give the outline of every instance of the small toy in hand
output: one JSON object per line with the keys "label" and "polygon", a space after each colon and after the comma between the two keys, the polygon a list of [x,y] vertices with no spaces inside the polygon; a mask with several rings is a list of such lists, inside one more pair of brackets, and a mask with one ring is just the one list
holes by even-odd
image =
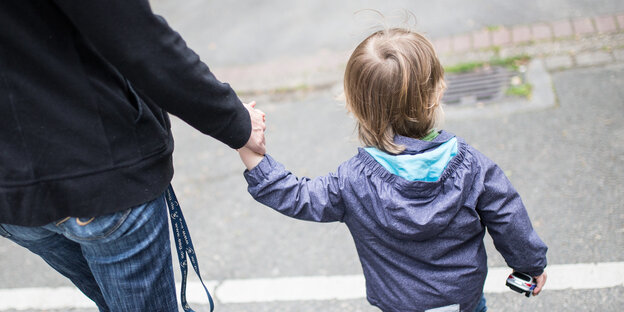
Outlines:
{"label": "small toy in hand", "polygon": [[535,279],[529,275],[524,273],[518,272],[514,272],[507,277],[506,285],[513,290],[519,293],[525,293],[526,297],[530,297],[533,291],[537,285]]}

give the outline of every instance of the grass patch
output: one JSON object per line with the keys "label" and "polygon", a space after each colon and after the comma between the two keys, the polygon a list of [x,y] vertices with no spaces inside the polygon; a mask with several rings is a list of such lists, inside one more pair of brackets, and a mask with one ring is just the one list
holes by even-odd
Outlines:
{"label": "grass patch", "polygon": [[522,83],[524,84],[517,85],[513,85],[508,88],[506,92],[506,95],[511,96],[516,96],[528,98],[531,95],[532,87],[531,85],[527,83]]}
{"label": "grass patch", "polygon": [[496,59],[492,60],[490,64],[494,66],[500,66],[505,67],[513,71],[519,71],[520,66],[525,66],[529,63],[530,59],[531,58],[527,55],[519,55],[521,56],[516,56],[503,59]]}
{"label": "grass patch", "polygon": [[465,63],[462,63],[444,68],[445,73],[463,73],[470,72],[478,68],[482,68],[487,63],[483,62],[469,62]]}
{"label": "grass patch", "polygon": [[299,85],[292,86],[280,87],[273,90],[274,93],[284,93],[293,92],[310,90],[311,88],[309,85],[305,84],[297,84]]}
{"label": "grass patch", "polygon": [[464,73],[491,66],[500,66],[505,67],[513,71],[518,71],[521,66],[526,65],[530,61],[530,57],[526,55],[521,55],[505,58],[494,58],[489,61],[471,62],[462,63],[450,66],[444,67],[445,73]]}

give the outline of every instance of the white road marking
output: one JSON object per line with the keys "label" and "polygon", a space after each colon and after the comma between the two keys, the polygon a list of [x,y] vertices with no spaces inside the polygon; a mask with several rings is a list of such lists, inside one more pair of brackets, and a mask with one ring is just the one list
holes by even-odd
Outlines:
{"label": "white road marking", "polygon": [[4,310],[13,309],[17,310],[34,309],[48,309],[71,308],[92,308],[96,305],[77,289],[73,287],[59,287],[57,288],[26,288],[4,289],[0,289],[0,310]]}
{"label": "white road marking", "polygon": [[228,303],[287,301],[314,300],[325,300],[336,299],[341,300],[365,297],[365,284],[364,277],[360,275],[353,275],[351,276],[325,276],[291,277],[264,279],[240,280],[226,280],[217,288],[216,295],[220,302]]}
{"label": "white road marking", "polygon": [[[553,265],[546,268],[547,280],[544,290],[584,289],[593,289],[608,288],[618,286],[624,286],[624,262],[608,262],[604,263],[587,263],[573,264]],[[509,287],[505,286],[505,281],[511,270],[507,268],[491,268],[488,273],[484,289],[485,293],[500,293],[509,291]]]}
{"label": "white road marking", "polygon": [[[347,275],[345,276],[316,276],[208,281],[206,285],[216,301],[223,303],[240,303],[311,300],[341,300],[361,298],[365,297],[364,277],[360,275]],[[545,291],[572,289],[597,289],[624,286],[624,262],[608,262],[604,263],[589,263],[552,265],[547,268],[548,278]],[[79,291],[71,287],[60,287],[56,288],[28,288],[0,289],[0,310],[53,309],[82,308],[94,308],[94,304]],[[510,291],[505,285],[505,279],[512,270],[500,267],[490,268],[484,289],[485,293],[501,293]],[[207,304],[208,300],[200,283],[194,281],[187,284],[187,299],[192,304]]]}

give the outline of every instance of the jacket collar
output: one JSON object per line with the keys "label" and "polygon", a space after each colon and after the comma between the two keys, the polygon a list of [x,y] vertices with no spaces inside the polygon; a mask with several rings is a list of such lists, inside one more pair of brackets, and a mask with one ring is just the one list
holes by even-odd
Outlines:
{"label": "jacket collar", "polygon": [[414,154],[421,153],[428,150],[435,148],[441,144],[446,142],[455,136],[454,134],[441,130],[438,136],[431,141],[425,141],[408,137],[397,135],[395,135],[394,139],[394,143],[396,144],[405,146],[404,154]]}

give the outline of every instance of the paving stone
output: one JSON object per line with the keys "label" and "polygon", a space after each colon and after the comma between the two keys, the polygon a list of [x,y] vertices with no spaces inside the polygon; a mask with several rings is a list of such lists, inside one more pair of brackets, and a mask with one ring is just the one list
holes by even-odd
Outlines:
{"label": "paving stone", "polygon": [[527,42],[531,40],[531,32],[529,26],[526,26],[522,25],[520,26],[516,26],[512,28],[512,39],[514,43],[522,43]]}
{"label": "paving stone", "polygon": [[568,68],[572,67],[573,63],[572,57],[569,55],[553,55],[555,56],[550,56],[544,59],[547,70],[554,70],[559,69]]}
{"label": "paving stone", "polygon": [[453,50],[456,52],[460,52],[469,50],[471,47],[471,39],[469,35],[461,35],[453,37],[453,41],[452,46],[453,44]]}
{"label": "paving stone", "polygon": [[600,33],[609,33],[614,32],[618,29],[617,28],[614,17],[612,16],[600,16],[602,17],[597,17],[594,19],[597,31]]}
{"label": "paving stone", "polygon": [[559,20],[561,21],[556,21],[551,23],[551,25],[553,29],[553,33],[556,38],[568,37],[572,35],[573,35],[573,31],[572,26],[570,21],[566,20]]}
{"label": "paving stone", "polygon": [[603,51],[592,51],[588,52],[584,52],[576,55],[576,63],[581,66],[587,66],[598,65],[608,63],[613,61],[613,57],[609,52]]}
{"label": "paving stone", "polygon": [[501,45],[506,45],[511,43],[511,32],[507,29],[505,27],[501,27],[496,30],[492,31],[491,36],[492,34],[492,44],[496,46]]}
{"label": "paving stone", "polygon": [[624,14],[620,14],[616,16],[616,19],[619,25],[619,29],[622,30],[624,30]]}
{"label": "paving stone", "polygon": [[580,18],[572,21],[572,24],[574,29],[574,33],[577,35],[582,35],[589,34],[594,32],[594,29],[593,24],[590,18]]}
{"label": "paving stone", "polygon": [[483,30],[475,32],[472,35],[473,43],[473,47],[476,48],[485,48],[491,46],[490,32],[487,30]]}
{"label": "paving stone", "polygon": [[551,29],[549,25],[544,23],[538,23],[540,24],[535,24],[531,26],[532,39],[537,41],[542,40],[551,39],[553,35]]}
{"label": "paving stone", "polygon": [[452,51],[451,42],[452,44],[451,39],[447,38],[441,38],[433,41],[434,46],[436,50],[436,52],[441,54],[450,52]]}

